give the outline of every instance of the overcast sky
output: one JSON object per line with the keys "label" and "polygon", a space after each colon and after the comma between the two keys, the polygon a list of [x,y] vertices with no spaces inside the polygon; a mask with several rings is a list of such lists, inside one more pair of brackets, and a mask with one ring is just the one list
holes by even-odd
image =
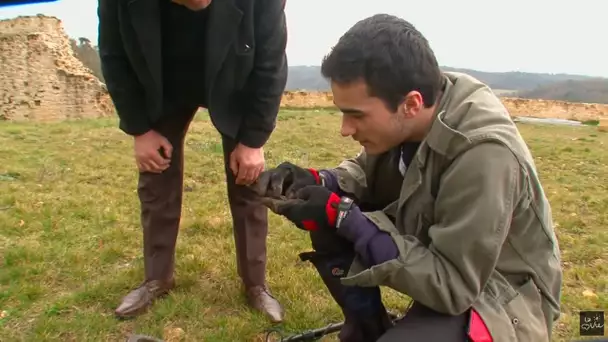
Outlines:
{"label": "overcast sky", "polygon": [[[581,74],[608,77],[608,37],[608,0],[579,0],[574,2],[562,0],[530,0],[527,4],[522,0],[501,1],[477,0],[428,0],[424,1],[394,0],[287,0],[286,10],[289,34],[287,51],[290,65],[319,65],[322,58],[342,34],[358,20],[377,13],[387,13],[399,16],[413,23],[429,40],[441,65],[469,68],[486,71],[516,71]],[[85,37],[97,42],[97,0],[59,0],[46,4],[0,8],[0,18],[4,19],[24,15],[42,14],[55,16],[61,19],[68,34],[73,37]]]}

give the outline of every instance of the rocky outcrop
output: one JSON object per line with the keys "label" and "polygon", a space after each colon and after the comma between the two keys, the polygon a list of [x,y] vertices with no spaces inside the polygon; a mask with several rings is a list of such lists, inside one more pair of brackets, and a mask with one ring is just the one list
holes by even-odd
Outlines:
{"label": "rocky outcrop", "polygon": [[[580,121],[597,120],[604,118],[608,119],[608,105],[604,104],[573,103],[561,101],[546,100],[526,99],[506,97],[500,97],[501,100],[509,112],[513,116],[565,119]],[[309,108],[322,107],[333,107],[333,95],[329,92],[319,92],[291,91],[284,94],[281,105],[283,107]]]}
{"label": "rocky outcrop", "polygon": [[281,103],[282,107],[308,108],[323,107],[330,107],[334,106],[333,101],[333,94],[330,92],[324,92],[320,91],[316,92],[302,91],[285,91]]}
{"label": "rocky outcrop", "polygon": [[0,120],[22,121],[47,121],[108,116],[114,114],[114,108],[105,85],[96,78],[75,56],[61,22],[58,18],[40,15],[23,17],[0,21]]}
{"label": "rocky outcrop", "polygon": [[608,105],[604,104],[582,103],[578,103],[552,100],[530,99],[503,97],[501,99],[505,106],[509,111],[512,116],[565,119],[579,121],[587,121],[598,120],[602,118],[608,118]]}

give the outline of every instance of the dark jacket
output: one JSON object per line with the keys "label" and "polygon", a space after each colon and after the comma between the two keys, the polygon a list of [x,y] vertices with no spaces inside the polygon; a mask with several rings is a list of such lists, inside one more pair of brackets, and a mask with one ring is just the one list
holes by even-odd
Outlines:
{"label": "dark jacket", "polygon": [[[216,0],[210,4],[205,41],[205,77],[202,81],[212,122],[221,133],[236,139],[251,147],[263,146],[274,129],[283,91],[287,80],[287,63],[285,51],[287,38],[284,0]],[[147,132],[164,114],[162,67],[160,2],[155,0],[99,0],[98,10],[99,22],[99,49],[103,75],[120,119],[120,128],[129,135],[137,135]]]}

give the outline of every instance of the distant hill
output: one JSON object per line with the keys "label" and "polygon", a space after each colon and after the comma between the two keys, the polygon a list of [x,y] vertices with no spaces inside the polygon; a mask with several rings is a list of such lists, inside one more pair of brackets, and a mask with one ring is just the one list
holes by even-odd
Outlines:
{"label": "distant hill", "polygon": [[[469,69],[446,67],[441,68],[446,71],[462,72],[470,75],[489,85],[492,89],[502,89],[519,91],[532,89],[549,84],[569,80],[582,80],[593,79],[590,76],[563,74],[534,73],[518,72],[486,72]],[[603,80],[608,83],[608,78]]]}
{"label": "distant hill", "polygon": [[[515,72],[487,72],[469,69],[442,66],[442,70],[466,73],[487,84],[498,93],[506,95],[512,92],[512,96],[580,102],[608,103],[608,79],[579,75]],[[290,66],[287,84],[287,90],[293,90],[326,91],[330,90],[328,82],[321,77],[320,66]]]}
{"label": "distant hill", "polygon": [[286,90],[326,91],[330,90],[329,83],[321,76],[320,66],[289,66],[289,69]]}
{"label": "distant hill", "polygon": [[543,85],[531,90],[521,91],[516,94],[517,97],[533,99],[539,99],[558,100],[572,102],[603,103],[608,105],[608,83],[606,79],[600,78],[585,80],[569,80],[551,83]]}

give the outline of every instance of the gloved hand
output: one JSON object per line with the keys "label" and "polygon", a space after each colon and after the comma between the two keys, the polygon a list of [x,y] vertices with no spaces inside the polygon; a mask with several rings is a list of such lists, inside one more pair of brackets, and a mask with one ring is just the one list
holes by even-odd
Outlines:
{"label": "gloved hand", "polygon": [[296,191],[308,185],[318,185],[322,183],[318,171],[312,168],[306,169],[293,164],[289,162],[283,162],[275,168],[267,170],[261,173],[256,181],[250,187],[253,191],[261,197],[280,198],[292,198]]}
{"label": "gloved hand", "polygon": [[315,231],[321,229],[335,229],[335,224],[337,216],[337,210],[340,200],[339,196],[323,186],[315,185],[303,187],[295,193],[295,198],[287,199],[274,199],[266,197],[262,200],[271,210],[277,214],[285,217],[294,223],[298,228],[309,231]]}

